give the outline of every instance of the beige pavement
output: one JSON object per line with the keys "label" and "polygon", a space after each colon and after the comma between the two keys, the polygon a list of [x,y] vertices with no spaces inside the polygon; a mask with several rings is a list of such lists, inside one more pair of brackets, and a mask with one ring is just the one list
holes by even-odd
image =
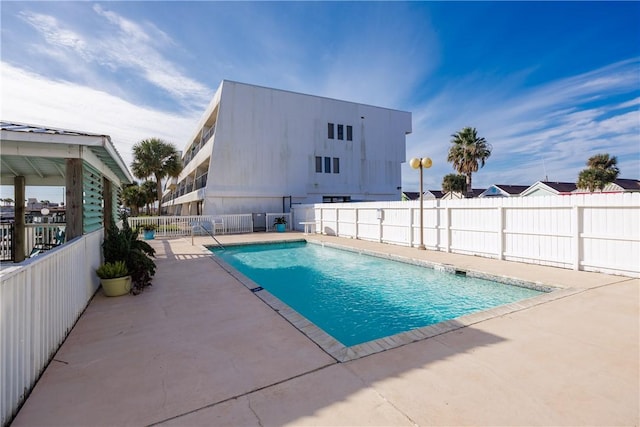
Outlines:
{"label": "beige pavement", "polygon": [[234,426],[319,425],[632,425],[640,424],[639,323],[640,280],[450,254],[317,235],[258,233],[218,238],[224,244],[247,241],[308,238],[368,251],[378,251],[497,275],[579,290],[573,294],[480,322],[458,330],[342,364],[332,358],[214,262],[199,244],[210,244],[210,239],[198,238],[194,247],[190,239],[156,240],[158,271],[152,287],[140,295],[106,299],[99,291],[51,363],[15,420],[13,425],[147,425],[152,424]]}

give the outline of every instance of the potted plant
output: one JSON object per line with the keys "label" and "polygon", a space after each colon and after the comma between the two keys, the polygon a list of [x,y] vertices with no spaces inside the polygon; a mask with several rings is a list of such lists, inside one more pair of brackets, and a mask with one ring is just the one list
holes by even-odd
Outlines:
{"label": "potted plant", "polygon": [[274,225],[276,229],[277,232],[285,232],[287,223],[286,219],[283,215],[282,217],[276,217],[274,220]]}
{"label": "potted plant", "polygon": [[139,231],[131,229],[126,214],[122,214],[122,228],[120,229],[112,222],[111,226],[106,230],[106,235],[102,245],[104,259],[105,263],[114,263],[118,261],[124,261],[132,281],[132,294],[139,294],[145,287],[151,285],[151,279],[155,273],[156,266],[151,257],[155,256],[155,250],[146,242],[139,239]]}
{"label": "potted plant", "polygon": [[124,261],[117,261],[115,262],[106,262],[99,267],[96,272],[100,279],[104,294],[109,297],[112,297],[124,295],[130,292],[132,282],[131,277]]}
{"label": "potted plant", "polygon": [[143,235],[145,240],[153,240],[155,237],[155,232],[156,228],[157,228],[155,224],[147,223],[145,223],[140,226],[141,227],[143,231]]}

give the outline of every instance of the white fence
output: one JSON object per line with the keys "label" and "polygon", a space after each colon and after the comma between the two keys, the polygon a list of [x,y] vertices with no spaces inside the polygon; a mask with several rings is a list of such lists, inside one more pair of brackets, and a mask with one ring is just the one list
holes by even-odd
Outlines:
{"label": "white fence", "polygon": [[101,261],[101,245],[103,238],[103,229],[81,237],[0,272],[0,300],[1,304],[0,319],[0,426],[7,424],[67,335],[99,286],[99,280],[95,272]]}
{"label": "white fence", "polygon": [[[186,236],[191,235],[193,225],[206,223],[215,224],[215,233],[220,234],[231,234],[248,233],[253,232],[254,227],[252,214],[234,214],[228,215],[178,216],[132,217],[128,218],[130,226],[133,228],[146,224],[153,224],[156,228],[156,236],[161,237],[165,237]],[[276,217],[285,217],[287,221],[287,230],[291,230],[291,215],[288,213],[267,213],[265,220],[267,230],[271,231],[275,230],[273,223]]]}
{"label": "white fence", "polygon": [[12,260],[13,258],[12,250],[13,230],[13,224],[8,223],[0,224],[0,260]]}
{"label": "white fence", "polygon": [[[565,196],[511,198],[492,198],[457,200],[430,200],[424,202],[423,219],[423,241],[428,249],[529,263],[636,277],[640,277],[640,193],[619,193],[615,194],[586,194]],[[301,222],[315,222],[317,233],[410,246],[418,246],[420,239],[420,216],[419,201],[301,205],[292,207],[296,230],[303,230]]]}

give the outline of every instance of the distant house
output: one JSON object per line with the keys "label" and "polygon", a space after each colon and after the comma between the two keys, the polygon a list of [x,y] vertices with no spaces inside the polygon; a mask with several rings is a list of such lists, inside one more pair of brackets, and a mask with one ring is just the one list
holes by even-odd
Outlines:
{"label": "distant house", "polygon": [[441,199],[444,195],[444,193],[442,191],[438,190],[428,190],[428,193],[431,193],[434,197],[436,199]]}
{"label": "distant house", "polygon": [[520,197],[539,196],[562,195],[572,194],[577,188],[576,183],[542,181],[538,181],[520,193]]}
{"label": "distant house", "polygon": [[519,196],[524,191],[529,188],[529,186],[521,185],[501,185],[495,184],[488,188],[478,196],[479,198],[490,197],[515,197]]}
{"label": "distant house", "polygon": [[640,180],[634,179],[616,179],[614,182],[606,186],[603,190],[603,192],[612,191],[637,192],[640,191]]}
{"label": "distant house", "polygon": [[[451,200],[468,198],[466,192],[464,193],[452,192],[446,192],[442,197],[443,200]],[[475,198],[479,197],[482,193],[486,191],[486,189],[472,189],[472,193],[471,198]]]}
{"label": "distant house", "polygon": [[[634,192],[640,192],[640,180],[628,179],[617,179],[613,182],[608,184],[603,188],[602,193]],[[585,189],[577,188],[573,193],[585,193],[590,191]]]}
{"label": "distant house", "polygon": [[[584,193],[589,193],[589,191],[585,189],[577,188],[576,183],[539,181],[519,194],[524,197],[534,196],[564,195]],[[640,180],[628,179],[616,179],[615,181],[605,186],[601,193],[637,192],[640,192]]]}
{"label": "distant house", "polygon": [[[424,200],[429,200],[440,199],[443,195],[442,191],[434,190],[428,190],[423,193]],[[402,192],[402,200],[404,201],[419,200],[420,192]]]}

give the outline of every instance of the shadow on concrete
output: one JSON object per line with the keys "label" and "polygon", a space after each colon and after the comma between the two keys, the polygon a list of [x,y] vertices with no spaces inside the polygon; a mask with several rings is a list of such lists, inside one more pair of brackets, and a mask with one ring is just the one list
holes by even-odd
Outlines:
{"label": "shadow on concrete", "polygon": [[[198,246],[193,246],[184,239],[154,241],[158,270],[152,286],[140,295],[110,298],[97,294],[47,369],[15,420],[13,425],[148,425],[156,423],[171,425],[214,425],[263,426],[292,424],[373,425],[401,425],[418,423],[409,414],[424,412],[421,406],[438,398],[438,390],[444,390],[462,400],[490,393],[493,398],[508,397],[500,382],[475,381],[487,367],[457,363],[478,350],[502,344],[509,339],[472,327],[468,327],[345,363],[338,363],[218,265]],[[470,378],[469,383],[451,382],[450,377],[462,375]]]}
{"label": "shadow on concrete", "polygon": [[[324,366],[293,376],[282,378],[277,382],[238,394],[228,394],[224,399],[212,401],[203,407],[155,422],[164,425],[253,425],[258,426],[296,424],[301,423],[309,417],[316,417],[331,408],[353,406],[353,410],[346,409],[337,425],[367,424],[398,425],[408,420],[403,415],[382,399],[372,387],[376,383],[393,378],[400,378],[413,372],[428,372],[430,365],[444,361],[461,353],[466,353],[481,347],[490,346],[503,342],[503,338],[469,327],[463,329],[467,337],[454,346],[446,345],[436,337],[416,342],[394,349],[345,363],[329,363]],[[288,364],[295,363],[302,355],[296,352],[280,356]],[[263,369],[268,372],[272,355],[264,354]],[[303,333],[289,325],[289,332],[309,340]],[[241,283],[233,279],[237,287],[246,289]],[[255,295],[247,295],[247,299],[258,300]],[[335,424],[336,418],[331,417],[328,423]],[[354,398],[363,402],[352,405]],[[274,340],[284,339],[274,335]],[[266,335],[272,332],[262,329]],[[372,423],[364,422],[369,417]],[[261,324],[254,327],[261,328]]]}

